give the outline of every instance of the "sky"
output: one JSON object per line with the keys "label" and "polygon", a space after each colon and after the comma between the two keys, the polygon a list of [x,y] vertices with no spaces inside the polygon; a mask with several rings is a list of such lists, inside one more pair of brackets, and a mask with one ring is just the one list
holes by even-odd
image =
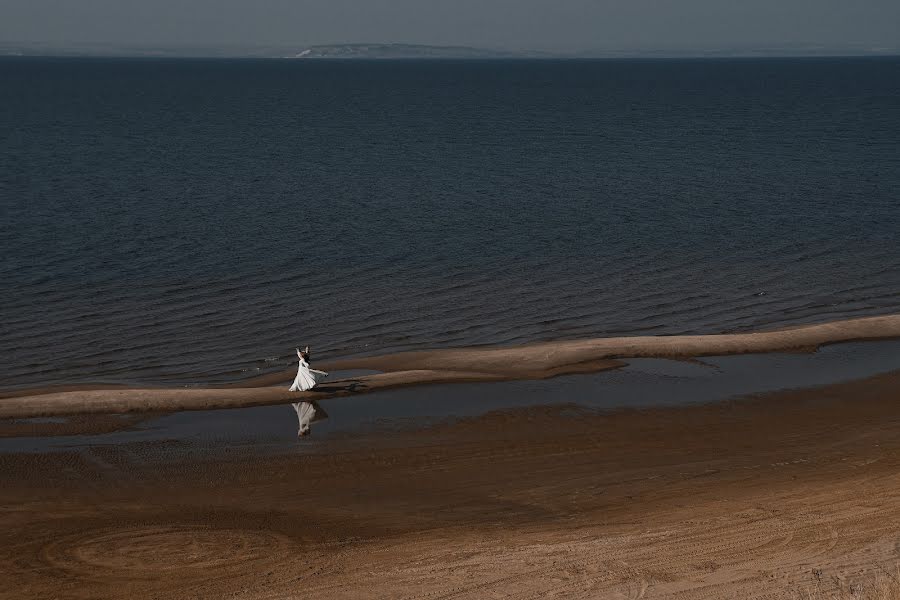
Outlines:
{"label": "sky", "polygon": [[33,42],[58,45],[88,43],[136,45],[304,46],[318,44],[365,42],[459,45],[516,50],[572,51],[596,49],[657,50],[811,45],[832,48],[855,46],[875,49],[900,47],[900,0],[0,0],[0,42]]}

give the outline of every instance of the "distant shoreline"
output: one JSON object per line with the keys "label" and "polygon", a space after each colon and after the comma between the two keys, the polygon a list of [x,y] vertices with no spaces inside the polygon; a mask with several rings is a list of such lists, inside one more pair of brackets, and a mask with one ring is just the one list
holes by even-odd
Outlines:
{"label": "distant shoreline", "polygon": [[301,59],[280,56],[227,55],[221,56],[209,55],[97,54],[65,54],[61,53],[33,54],[8,54],[0,53],[0,60],[19,59],[125,60],[220,61],[339,62],[433,62],[450,61],[473,62],[605,62],[628,61],[726,61],[807,60],[811,61],[843,59],[863,60],[900,59],[900,52],[887,54],[762,55],[641,55],[585,56],[554,56],[538,57],[532,56],[490,57],[454,57],[450,56],[428,57],[321,57]]}
{"label": "distant shoreline", "polygon": [[48,44],[7,42],[0,41],[0,58],[168,59],[239,60],[243,59],[256,60],[378,61],[405,60],[521,61],[638,60],[729,60],[879,58],[900,58],[900,48],[868,49],[844,48],[840,49],[762,48],[711,50],[696,49],[648,51],[620,50],[550,51],[512,50],[458,46],[435,46],[411,44],[342,44],[305,46],[237,47],[233,48],[206,46],[189,47],[121,46],[98,44],[84,44],[67,47],[59,47]]}

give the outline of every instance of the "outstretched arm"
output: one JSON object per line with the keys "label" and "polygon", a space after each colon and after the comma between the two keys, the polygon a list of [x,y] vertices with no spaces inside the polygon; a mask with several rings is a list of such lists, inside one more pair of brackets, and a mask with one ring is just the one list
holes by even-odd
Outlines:
{"label": "outstretched arm", "polygon": [[303,358],[303,356],[299,348],[296,348],[296,351],[298,358]]}

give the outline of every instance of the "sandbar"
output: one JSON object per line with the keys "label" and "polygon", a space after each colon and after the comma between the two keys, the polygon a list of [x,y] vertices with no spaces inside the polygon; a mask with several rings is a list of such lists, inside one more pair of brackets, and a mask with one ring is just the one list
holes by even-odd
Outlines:
{"label": "sandbar", "polygon": [[221,409],[286,403],[309,399],[320,400],[396,387],[441,383],[534,379],[617,368],[625,359],[642,357],[677,358],[815,349],[825,344],[900,337],[900,315],[884,315],[758,332],[700,335],[615,337],[538,343],[514,347],[443,349],[326,361],[315,365],[324,370],[369,369],[379,373],[328,382],[309,392],[289,392],[284,384],[292,378],[292,371],[284,371],[225,386],[165,388],[155,387],[51,388],[35,390],[12,390],[0,395],[0,418],[22,418],[72,415]]}

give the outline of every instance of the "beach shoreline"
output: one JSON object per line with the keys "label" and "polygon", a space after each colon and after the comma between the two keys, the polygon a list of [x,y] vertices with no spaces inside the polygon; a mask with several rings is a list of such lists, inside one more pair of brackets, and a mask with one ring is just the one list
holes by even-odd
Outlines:
{"label": "beach shoreline", "polygon": [[355,597],[417,597],[430,594],[472,599],[499,592],[518,598],[565,593],[566,597],[634,597],[641,588],[657,597],[752,597],[833,584],[832,577],[865,578],[899,560],[894,523],[900,522],[900,414],[900,371],[858,381],[701,405],[597,412],[570,405],[503,410],[408,431],[328,439],[300,454],[258,455],[250,448],[172,458],[165,443],[106,445],[48,453],[1,454],[0,465],[9,483],[0,490],[0,503],[17,508],[2,514],[0,567],[17,583],[0,594],[21,597],[22,592],[68,598],[117,597],[125,580],[131,597]]}
{"label": "beach shoreline", "polygon": [[705,356],[813,350],[827,344],[855,341],[892,339],[900,337],[900,315],[884,315],[750,333],[677,336],[646,336],[535,343],[518,347],[450,349],[414,352],[321,362],[316,367],[326,370],[371,370],[377,373],[327,382],[308,392],[290,392],[282,385],[293,376],[292,370],[270,374],[228,385],[207,387],[143,388],[79,385],[70,389],[57,387],[0,392],[0,418],[27,418],[85,414],[104,414],[236,408],[332,398],[394,388],[440,383],[502,381],[520,379],[538,379],[619,368],[630,358],[692,358]]}

